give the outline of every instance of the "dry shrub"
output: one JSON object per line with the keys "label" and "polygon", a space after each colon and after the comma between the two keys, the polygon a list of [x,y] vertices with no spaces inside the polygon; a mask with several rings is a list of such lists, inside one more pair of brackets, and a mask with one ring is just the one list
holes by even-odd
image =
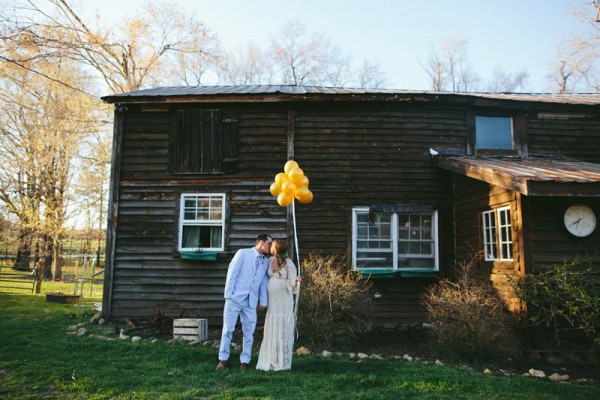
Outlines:
{"label": "dry shrub", "polygon": [[312,254],[302,262],[302,285],[299,298],[298,329],[301,338],[313,344],[319,344],[328,346],[355,343],[362,338],[364,332],[370,326],[369,317],[370,297],[368,293],[371,283],[359,274],[348,269],[343,257],[331,256],[323,256]]}
{"label": "dry shrub", "polygon": [[453,277],[443,279],[430,288],[422,297],[422,302],[426,307],[430,320],[436,327],[433,332],[435,350],[440,353],[465,357],[471,360],[483,360],[515,355],[520,347],[513,318],[504,308],[503,303],[489,280],[489,272],[480,266],[481,255],[477,254],[466,261],[458,263]]}

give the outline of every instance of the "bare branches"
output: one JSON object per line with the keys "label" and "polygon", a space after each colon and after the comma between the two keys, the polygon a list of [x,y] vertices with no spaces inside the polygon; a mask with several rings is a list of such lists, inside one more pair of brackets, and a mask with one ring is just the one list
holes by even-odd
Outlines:
{"label": "bare branches", "polygon": [[587,32],[573,36],[563,43],[558,46],[556,54],[556,61],[549,76],[553,84],[562,93],[572,92],[584,89],[596,91],[600,91],[600,24],[597,19],[598,13],[598,4],[595,2],[585,8],[578,8],[574,10],[574,15],[587,24],[588,28]]}
{"label": "bare branches", "polygon": [[228,84],[280,84],[301,85],[346,86],[350,85],[376,88],[381,87],[387,82],[387,78],[378,66],[367,60],[357,69],[353,70],[350,57],[346,54],[325,35],[317,32],[309,33],[303,24],[297,21],[293,21],[285,24],[277,35],[272,36],[267,48],[263,49],[252,42],[244,48],[228,54],[224,58],[219,75],[221,82]]}
{"label": "bare branches", "polygon": [[477,91],[481,80],[478,75],[473,69],[468,57],[467,50],[467,42],[464,38],[457,36],[442,43],[439,50],[432,49],[430,54],[425,64],[421,63],[421,65],[431,79],[431,89],[435,91],[447,91],[460,92]]}
{"label": "bare branches", "polygon": [[[429,76],[432,90],[437,91],[468,92],[478,91],[482,86],[482,79],[475,71],[469,59],[467,49],[468,42],[461,37],[456,37],[441,43],[439,50],[432,49],[425,63],[421,63],[422,67]],[[486,91],[495,93],[525,91],[528,84],[529,74],[526,70],[509,73],[498,66],[494,70],[492,78],[487,84]]]}
{"label": "bare branches", "polygon": [[87,66],[90,72],[101,78],[112,92],[124,92],[167,81],[167,76],[182,63],[191,64],[200,60],[208,67],[213,67],[219,56],[218,38],[192,15],[187,14],[175,4],[149,5],[138,14],[126,19],[120,29],[110,31],[96,27],[92,28],[86,24],[75,10],[64,0],[50,0],[55,8],[53,14],[49,14],[32,4],[32,11],[34,15],[31,20],[16,16],[5,21],[3,30],[6,34],[3,41],[5,45],[15,48],[33,46],[39,49],[38,53],[54,59],[68,58],[79,64]]}

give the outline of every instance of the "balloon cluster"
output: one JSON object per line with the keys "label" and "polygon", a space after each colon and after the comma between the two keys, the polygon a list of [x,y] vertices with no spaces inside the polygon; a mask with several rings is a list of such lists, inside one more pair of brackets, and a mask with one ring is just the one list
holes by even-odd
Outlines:
{"label": "balloon cluster", "polygon": [[277,198],[277,201],[280,206],[285,207],[292,203],[296,198],[300,203],[307,204],[313,200],[313,194],[308,188],[309,180],[304,174],[303,170],[301,169],[296,161],[290,160],[284,165],[284,171],[277,174],[274,181],[270,187],[270,193]]}

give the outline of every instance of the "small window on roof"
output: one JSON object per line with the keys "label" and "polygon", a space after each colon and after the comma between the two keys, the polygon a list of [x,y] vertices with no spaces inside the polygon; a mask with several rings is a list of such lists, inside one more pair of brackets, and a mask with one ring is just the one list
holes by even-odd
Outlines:
{"label": "small window on roof", "polygon": [[477,115],[475,119],[475,148],[478,150],[512,150],[514,147],[512,118],[507,116],[485,116]]}

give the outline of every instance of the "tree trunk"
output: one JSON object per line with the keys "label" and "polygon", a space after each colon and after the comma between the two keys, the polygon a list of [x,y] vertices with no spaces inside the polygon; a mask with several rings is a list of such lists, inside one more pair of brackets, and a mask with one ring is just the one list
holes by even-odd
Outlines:
{"label": "tree trunk", "polygon": [[31,245],[32,247],[31,238],[31,234],[30,230],[26,229],[22,229],[19,235],[18,240],[18,248],[14,265],[13,269],[17,270],[26,271],[30,271]]}
{"label": "tree trunk", "polygon": [[55,238],[53,242],[52,251],[52,271],[53,269],[54,280],[62,280],[62,268],[63,260],[62,255],[62,243],[59,239]]}
{"label": "tree trunk", "polygon": [[41,292],[41,288],[45,273],[45,267],[46,263],[44,258],[43,257],[36,263],[35,267],[37,270],[36,282],[35,289],[35,293],[38,294]]}
{"label": "tree trunk", "polygon": [[53,280],[52,269],[52,243],[50,238],[45,235],[42,244],[40,261],[44,260],[43,261],[44,267],[44,279]]}

